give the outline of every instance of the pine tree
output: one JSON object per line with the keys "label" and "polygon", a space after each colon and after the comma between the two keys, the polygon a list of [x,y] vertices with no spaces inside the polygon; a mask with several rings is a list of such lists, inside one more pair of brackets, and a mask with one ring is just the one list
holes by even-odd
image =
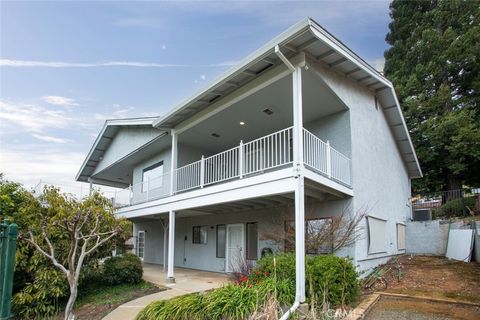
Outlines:
{"label": "pine tree", "polygon": [[413,1],[394,0],[390,6],[390,15],[392,19],[386,39],[391,46],[385,53],[385,74],[394,83],[425,178],[414,181],[414,191],[418,192],[459,189],[463,186],[474,186],[480,184],[480,25],[480,2],[474,1],[447,0]]}

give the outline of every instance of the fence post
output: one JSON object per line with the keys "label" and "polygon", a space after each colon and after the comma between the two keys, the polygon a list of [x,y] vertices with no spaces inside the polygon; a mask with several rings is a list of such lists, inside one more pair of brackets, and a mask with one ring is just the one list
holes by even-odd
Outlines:
{"label": "fence post", "polygon": [[18,231],[18,227],[15,223],[8,225],[7,221],[4,221],[1,226],[1,265],[0,273],[1,273],[0,279],[1,279],[0,285],[1,289],[0,300],[0,320],[5,320],[11,317],[10,311],[11,307],[11,303],[13,283],[14,264],[15,260],[16,247],[16,243]]}
{"label": "fence post", "polygon": [[331,148],[329,140],[327,140],[326,143],[326,155],[327,173],[328,177],[331,178],[332,173],[332,169],[331,152]]}
{"label": "fence post", "polygon": [[201,158],[200,169],[200,187],[202,188],[204,187],[205,179],[205,161],[204,156],[203,154]]}
{"label": "fence post", "polygon": [[242,179],[243,177],[244,168],[243,170],[244,163],[244,155],[243,157],[244,151],[243,144],[243,140],[241,140],[239,146],[239,178]]}

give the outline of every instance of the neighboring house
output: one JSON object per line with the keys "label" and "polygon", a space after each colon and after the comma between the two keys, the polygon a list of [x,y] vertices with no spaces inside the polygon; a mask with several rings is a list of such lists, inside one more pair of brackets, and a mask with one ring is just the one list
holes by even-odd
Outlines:
{"label": "neighboring house", "polygon": [[[168,264],[168,277],[174,278],[174,266],[221,272],[232,272],[240,255],[249,260],[258,260],[264,248],[277,249],[263,234],[279,226],[275,221],[286,209],[290,215],[282,224],[295,221],[298,240],[304,237],[304,219],[314,221],[334,216],[346,210],[352,215],[367,210],[369,217],[362,222],[364,236],[339,254],[351,256],[360,269],[368,269],[405,250],[404,223],[410,216],[410,180],[422,175],[392,83],[311,19],[307,19],[295,25],[246,58],[222,77],[163,116],[156,118],[107,120],[77,176],[76,180],[124,188],[115,198],[119,214],[133,221],[137,253],[145,263]],[[297,241],[296,251],[301,271],[303,244]],[[299,271],[297,281],[304,278]]]}

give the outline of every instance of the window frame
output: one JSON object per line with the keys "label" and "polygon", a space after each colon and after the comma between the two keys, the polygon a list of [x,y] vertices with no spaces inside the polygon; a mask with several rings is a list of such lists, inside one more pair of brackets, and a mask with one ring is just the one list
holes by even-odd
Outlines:
{"label": "window frame", "polygon": [[[162,160],[160,161],[142,169],[142,185],[141,189],[142,193],[144,193],[152,189],[150,188],[147,190],[145,183],[149,180],[145,181],[145,173],[149,171],[151,171],[161,166],[163,167],[164,165],[164,161]],[[163,181],[160,181],[160,188],[163,184]],[[164,173],[162,167],[162,174],[158,176],[161,177]]]}
{"label": "window frame", "polygon": [[[208,244],[208,226],[202,225],[195,225],[197,226],[192,226],[192,244],[199,244],[204,245]],[[195,230],[197,230],[199,231],[198,242],[197,241],[197,237],[195,237]],[[205,231],[205,235],[204,242],[202,242],[202,230]]]}
{"label": "window frame", "polygon": [[[246,260],[249,260],[254,261],[258,260],[258,222],[247,222],[245,226],[245,252],[246,250],[245,255]],[[255,225],[256,229],[256,241],[255,245],[256,249],[254,253],[253,258],[248,255],[252,252],[250,252],[249,247],[249,225]]]}
{"label": "window frame", "polygon": [[[225,224],[217,224],[216,227],[216,258],[226,258],[226,251],[227,225]],[[219,227],[223,227],[224,231],[224,237],[223,244],[224,242],[223,249],[224,249],[223,252],[220,252],[219,250]]]}

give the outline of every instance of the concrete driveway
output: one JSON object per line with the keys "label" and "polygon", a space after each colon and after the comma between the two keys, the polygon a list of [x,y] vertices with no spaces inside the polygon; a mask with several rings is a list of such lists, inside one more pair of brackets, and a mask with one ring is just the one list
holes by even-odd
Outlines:
{"label": "concrete driveway", "polygon": [[175,268],[175,276],[176,284],[166,284],[166,273],[163,273],[163,265],[147,264],[143,264],[144,275],[143,276],[144,280],[155,284],[161,287],[165,287],[167,290],[142,297],[128,302],[120,306],[107,315],[103,320],[134,320],[137,314],[146,306],[153,301],[164,300],[189,293],[200,292],[217,288],[228,282],[228,275],[221,273],[210,272],[183,268]]}

